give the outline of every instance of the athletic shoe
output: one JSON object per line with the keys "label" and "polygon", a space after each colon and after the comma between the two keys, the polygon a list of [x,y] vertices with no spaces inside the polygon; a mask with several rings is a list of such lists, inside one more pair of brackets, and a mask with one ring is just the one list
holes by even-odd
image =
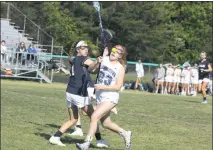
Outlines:
{"label": "athletic shoe", "polygon": [[123,139],[124,139],[125,143],[126,149],[129,150],[131,146],[131,140],[132,132],[130,131],[123,131],[125,132],[120,134]]}
{"label": "athletic shoe", "polygon": [[100,148],[108,148],[110,146],[105,140],[101,139],[102,140],[97,140],[97,142],[96,146]]}
{"label": "athletic shoe", "polygon": [[207,100],[203,100],[202,104],[207,104]]}
{"label": "athletic shoe", "polygon": [[55,145],[62,146],[67,146],[60,141],[60,137],[51,136],[51,138],[49,140],[50,143]]}
{"label": "athletic shoe", "polygon": [[76,144],[77,149],[80,150],[88,150],[89,148],[90,143],[89,142],[85,142],[81,144],[77,143]]}
{"label": "athletic shoe", "polygon": [[76,128],[74,132],[68,134],[68,135],[73,136],[83,136],[83,132],[81,128]]}

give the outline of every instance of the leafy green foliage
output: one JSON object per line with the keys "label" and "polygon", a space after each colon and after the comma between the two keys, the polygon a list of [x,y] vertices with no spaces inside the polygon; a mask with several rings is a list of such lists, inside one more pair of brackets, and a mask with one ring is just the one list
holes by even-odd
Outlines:
{"label": "leafy green foliage", "polygon": [[[101,11],[103,26],[111,30],[114,35],[112,42],[112,44],[121,44],[127,47],[128,53],[128,60],[136,60],[139,56],[145,62],[164,63],[168,62],[177,63],[181,63],[188,61],[192,63],[199,59],[199,53],[204,50],[208,53],[210,61],[212,61],[212,9],[212,2],[100,2],[101,6]],[[99,27],[98,16],[92,5],[92,2],[81,2],[74,1],[70,2],[13,2],[19,7],[44,29],[54,37],[55,44],[62,45],[65,47],[67,52],[73,48],[74,43],[82,39],[89,41],[91,47],[95,48],[92,55],[98,55],[100,46],[99,35]]]}

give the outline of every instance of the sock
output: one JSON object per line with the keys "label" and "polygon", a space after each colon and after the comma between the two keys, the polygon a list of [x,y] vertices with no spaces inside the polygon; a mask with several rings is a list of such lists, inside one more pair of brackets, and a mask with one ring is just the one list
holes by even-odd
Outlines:
{"label": "sock", "polygon": [[122,129],[119,133],[123,138],[125,135],[125,133],[126,131]]}
{"label": "sock", "polygon": [[101,140],[101,134],[99,133],[95,133],[96,140]]}
{"label": "sock", "polygon": [[54,135],[56,137],[61,137],[63,133],[58,130]]}
{"label": "sock", "polygon": [[93,138],[93,137],[87,135],[86,140],[85,138],[85,142],[91,143]]}
{"label": "sock", "polygon": [[203,99],[205,102],[207,100],[205,96]]}
{"label": "sock", "polygon": [[81,125],[76,125],[76,128],[80,128],[81,130]]}

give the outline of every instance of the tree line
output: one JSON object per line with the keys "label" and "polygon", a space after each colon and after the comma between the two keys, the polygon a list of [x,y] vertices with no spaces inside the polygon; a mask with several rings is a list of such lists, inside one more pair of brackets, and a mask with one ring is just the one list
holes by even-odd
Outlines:
{"label": "tree line", "polygon": [[[140,2],[116,2],[109,1],[105,2],[100,2],[101,6],[101,11],[103,26],[111,31],[114,36],[111,44],[120,44],[126,46],[128,51],[127,61],[135,61],[139,56],[144,62],[165,63],[169,62],[177,64],[178,63],[183,63],[186,61],[193,63],[199,59],[199,55],[201,51],[206,51],[211,62],[213,53],[212,50],[212,2]],[[81,39],[88,41],[90,45],[94,50],[92,55],[98,55],[98,48],[100,44],[99,35],[99,26],[97,13],[92,5],[92,2],[84,2],[70,1],[68,2],[13,2],[13,4],[28,16],[48,33],[54,37],[55,45],[60,45],[64,46],[67,52],[72,52],[74,44]]]}

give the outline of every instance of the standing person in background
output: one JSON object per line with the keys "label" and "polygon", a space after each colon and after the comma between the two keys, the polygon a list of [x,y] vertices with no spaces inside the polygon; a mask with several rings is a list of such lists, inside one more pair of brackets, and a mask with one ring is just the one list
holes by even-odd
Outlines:
{"label": "standing person in background", "polygon": [[6,59],[6,55],[7,49],[5,40],[2,40],[1,43],[1,60],[2,62],[6,62],[7,60]]}
{"label": "standing person in background", "polygon": [[206,59],[206,53],[204,52],[203,51],[200,55],[201,59],[198,63],[199,79],[199,91],[202,91],[203,97],[203,102],[201,103],[205,104],[207,103],[206,92],[206,88],[210,80],[209,79],[210,72],[212,72],[212,68],[210,64]]}
{"label": "standing person in background", "polygon": [[20,43],[17,49],[16,48],[17,55],[16,53],[16,58],[20,65],[21,64],[22,65],[23,60],[24,56],[24,52],[27,52],[27,50],[24,42],[20,42]]}
{"label": "standing person in background", "polygon": [[166,72],[165,83],[166,81],[165,89],[164,93],[167,94],[171,92],[170,89],[171,91],[172,81],[173,83],[173,78],[174,70],[171,63],[169,64],[165,64],[166,69],[167,68]]}
{"label": "standing person in background", "polygon": [[37,60],[37,55],[36,57],[37,50],[33,47],[34,46],[30,44],[27,50],[28,51],[27,58],[27,66],[33,66]]}
{"label": "standing person in background", "polygon": [[157,79],[157,85],[155,93],[158,93],[159,87],[161,90],[161,94],[163,94],[164,88],[164,84],[165,70],[162,64],[160,64],[158,69],[157,70],[157,76],[156,81]]}
{"label": "standing person in background", "polygon": [[197,94],[199,80],[198,79],[198,68],[197,64],[193,64],[195,65],[191,68],[191,85],[192,83],[191,88],[191,95],[196,96]]}
{"label": "standing person in background", "polygon": [[181,71],[180,64],[179,64],[176,66],[175,67],[173,79],[173,82],[172,93],[177,94],[179,93],[179,84],[181,80]]}
{"label": "standing person in background", "polygon": [[135,84],[135,89],[139,88],[138,87],[138,83],[141,82],[141,78],[144,77],[144,70],[143,65],[141,59],[138,59],[138,62],[136,64],[136,70],[137,76]]}
{"label": "standing person in background", "polygon": [[191,77],[190,72],[190,68],[189,70],[190,65],[187,63],[188,64],[184,64],[181,76],[182,76],[181,80],[182,86],[182,90],[181,95],[187,96],[185,95],[190,94],[188,92],[190,80],[190,75]]}

